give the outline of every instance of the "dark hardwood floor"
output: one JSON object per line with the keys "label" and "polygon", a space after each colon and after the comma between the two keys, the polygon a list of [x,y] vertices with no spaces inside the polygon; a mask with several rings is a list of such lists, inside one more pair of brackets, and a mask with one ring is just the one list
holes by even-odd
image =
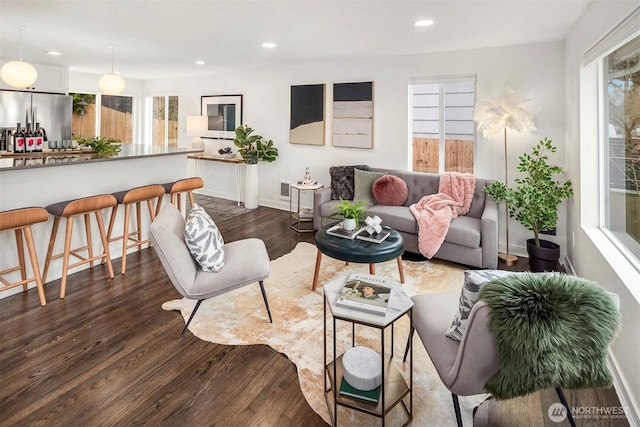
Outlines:
{"label": "dark hardwood floor", "polygon": [[[300,390],[295,367],[286,357],[267,346],[224,346],[201,341],[187,332],[181,342],[176,339],[184,323],[178,313],[161,310],[161,303],[179,297],[164,272],[152,249],[129,255],[126,275],[109,281],[105,266],[74,273],[69,279],[66,298],[59,300],[59,279],[45,285],[48,306],[40,308],[37,292],[33,290],[0,300],[0,425],[84,425],[269,426],[325,426],[324,422],[307,404]],[[262,207],[249,213],[218,223],[225,240],[231,241],[250,236],[263,238],[272,260],[290,252],[299,241],[313,242],[313,233],[298,233],[288,228],[288,213]],[[476,426],[569,425],[550,423],[546,415],[548,406],[557,400],[546,391],[520,400],[483,403],[476,415]],[[620,406],[613,390],[587,390],[567,393],[570,404],[597,406]],[[600,423],[590,421],[589,425],[629,425]],[[119,260],[114,263],[114,271],[119,272]]]}

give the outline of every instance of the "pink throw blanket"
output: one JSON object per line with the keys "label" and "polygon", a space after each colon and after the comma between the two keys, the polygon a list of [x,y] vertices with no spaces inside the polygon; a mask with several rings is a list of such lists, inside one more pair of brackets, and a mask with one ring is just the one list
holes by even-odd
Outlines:
{"label": "pink throw blanket", "polygon": [[418,246],[421,253],[428,259],[432,258],[439,249],[446,236],[451,220],[460,215],[465,215],[469,210],[475,188],[476,179],[473,174],[450,172],[446,172],[441,175],[439,186],[439,193],[422,197],[419,202],[410,206],[410,210],[418,222]]}

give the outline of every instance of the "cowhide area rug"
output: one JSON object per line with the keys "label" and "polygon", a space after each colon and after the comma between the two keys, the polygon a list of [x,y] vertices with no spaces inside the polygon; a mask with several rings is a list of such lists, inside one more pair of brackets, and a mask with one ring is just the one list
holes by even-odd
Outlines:
{"label": "cowhide area rug", "polygon": [[[316,256],[315,245],[300,242],[292,252],[271,262],[271,276],[264,282],[274,323],[269,323],[258,285],[250,285],[203,302],[189,327],[190,331],[200,339],[226,345],[265,344],[284,354],[296,365],[301,389],[310,406],[330,424],[329,413],[323,392],[323,297],[321,285],[355,271],[368,272],[368,265],[348,264],[323,256],[318,289],[313,293],[311,286]],[[414,370],[413,406],[414,418],[412,425],[456,426],[451,393],[443,386],[417,334],[415,334],[413,344]],[[416,262],[403,261],[405,280],[403,287],[409,296],[424,293],[460,290],[464,280],[463,268],[445,262],[432,260]],[[409,374],[409,361],[403,364],[402,359],[409,328],[408,316],[403,316],[394,325],[394,346],[395,362],[408,382]],[[370,416],[339,406],[338,415],[340,425],[347,426],[377,425],[377,421]],[[380,350],[380,330],[358,325],[356,329],[356,345],[362,345]],[[187,298],[165,302],[161,308],[168,310],[180,310],[186,322],[196,302]],[[472,409],[484,400],[484,396],[460,397],[465,426],[472,426]],[[351,345],[351,323],[338,321],[338,355]],[[376,265],[376,274],[399,280],[396,260]],[[387,426],[402,425],[406,420],[406,415],[399,404],[386,417]],[[385,338],[386,348],[385,353],[389,354],[391,328],[387,328]],[[332,342],[331,322],[328,318],[328,343]],[[451,307],[452,320],[457,307]]]}

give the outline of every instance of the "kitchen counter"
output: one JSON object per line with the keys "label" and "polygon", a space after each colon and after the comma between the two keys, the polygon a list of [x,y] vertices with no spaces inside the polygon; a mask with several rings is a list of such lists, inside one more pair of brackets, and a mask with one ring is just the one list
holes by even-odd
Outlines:
{"label": "kitchen counter", "polygon": [[29,169],[92,163],[136,159],[158,156],[191,154],[196,153],[201,153],[203,149],[196,149],[177,147],[165,147],[145,145],[134,145],[126,144],[121,146],[121,150],[117,155],[110,157],[97,157],[95,153],[91,151],[73,150],[75,151],[52,151],[48,150],[38,153],[19,154],[9,153],[0,153],[0,171]]}
{"label": "kitchen counter", "polygon": [[[39,153],[21,157],[0,157],[0,211],[33,206],[45,207],[50,204],[82,197],[116,192],[150,184],[161,184],[192,176],[187,155],[202,151],[189,148],[170,148],[136,145],[123,145],[121,152],[115,157],[94,159],[91,154],[64,154]],[[48,242],[54,219],[50,216],[48,221],[36,224],[32,227],[38,259],[42,268],[47,252]],[[0,235],[0,269],[17,264],[17,255],[12,231],[2,231]],[[80,246],[86,244],[83,220],[73,221],[74,228],[72,246]],[[61,258],[52,261],[47,279],[50,282],[61,277]],[[41,164],[14,166],[14,161],[19,158],[46,159]],[[116,235],[123,233],[124,209],[119,207],[115,225]],[[114,241],[109,245],[113,260],[119,258],[122,250],[122,241]],[[100,240],[95,222],[92,217],[92,241],[95,250],[99,250]],[[150,221],[147,209],[143,205],[142,222],[143,235],[146,235]],[[54,250],[56,254],[62,252],[64,241],[64,231],[59,231]],[[1,298],[22,291],[21,286],[0,293]],[[71,270],[70,274],[89,266],[85,264]],[[102,217],[108,222],[110,211],[105,210]],[[15,272],[9,279],[19,278],[19,272]],[[169,203],[169,197],[165,195],[163,204]],[[64,160],[60,162],[49,161],[49,159]]]}

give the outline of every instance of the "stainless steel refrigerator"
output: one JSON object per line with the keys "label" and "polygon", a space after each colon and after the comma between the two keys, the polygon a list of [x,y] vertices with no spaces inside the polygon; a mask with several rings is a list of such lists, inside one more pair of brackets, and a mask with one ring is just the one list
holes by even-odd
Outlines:
{"label": "stainless steel refrigerator", "polygon": [[22,129],[26,127],[26,117],[33,127],[37,121],[45,129],[48,139],[56,141],[63,140],[70,140],[72,133],[72,97],[67,95],[40,93],[5,90],[0,90],[0,128],[16,129],[17,123],[21,123]]}

